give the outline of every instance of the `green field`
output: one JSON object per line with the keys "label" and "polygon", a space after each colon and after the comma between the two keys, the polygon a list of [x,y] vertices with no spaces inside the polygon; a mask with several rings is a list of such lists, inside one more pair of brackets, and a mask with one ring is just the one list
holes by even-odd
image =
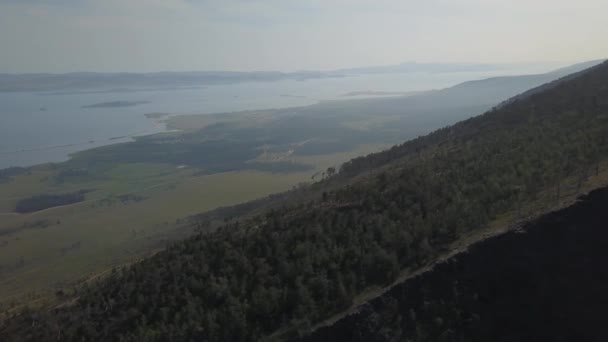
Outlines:
{"label": "green field", "polygon": [[[427,112],[406,112],[407,120],[397,114],[403,111],[400,101],[358,101],[328,102],[314,106],[210,115],[189,115],[166,118],[169,132],[136,138],[135,142],[112,145],[75,153],[68,162],[33,167],[19,175],[0,181],[0,303],[4,308],[49,298],[55,291],[68,289],[117,265],[125,264],[161,249],[167,243],[192,233],[193,225],[188,223],[187,217],[221,207],[241,203],[290,189],[302,182],[313,182],[322,179],[327,168],[336,167],[351,158],[375,152],[443,126],[453,120],[455,113],[472,113],[472,108],[450,109],[450,115],[443,109]],[[15,214],[15,206],[21,200],[42,195],[58,195],[87,190],[84,202],[23,214]]]}
{"label": "green field", "polygon": [[[10,195],[3,198],[0,231],[0,260],[1,270],[0,289],[3,301],[17,297],[27,292],[62,288],[79,279],[114,265],[122,264],[162,246],[166,240],[171,240],[190,233],[181,229],[180,218],[222,206],[230,205],[286,190],[309,177],[309,173],[273,174],[253,171],[233,172],[202,176],[195,176],[193,170],[181,170],[162,165],[124,164],[111,169],[106,181],[81,182],[69,186],[96,189],[87,194],[85,202],[49,209],[29,214],[10,213],[17,199],[31,194],[64,191],[64,187],[54,186],[47,180],[54,172],[47,167],[42,167],[30,175],[19,177],[7,184],[0,185],[0,192]],[[141,195],[143,200],[123,203],[115,197],[125,193]]]}
{"label": "green field", "polygon": [[[248,162],[272,164],[277,161],[304,164],[311,168],[301,171],[277,172],[246,169],[215,173],[201,172],[204,167],[163,163],[115,161],[89,163],[86,173],[73,172],[85,165],[79,153],[70,162],[36,166],[0,185],[0,261],[0,304],[5,308],[49,298],[55,291],[68,289],[117,265],[128,263],[158,250],[171,241],[188,235],[195,229],[184,218],[223,206],[229,206],[288,190],[303,182],[310,182],[313,175],[320,176],[324,170],[356,156],[376,151],[386,146],[381,144],[367,144],[354,147],[348,151],[311,155],[281,154],[276,158],[268,158],[269,154],[262,151]],[[21,199],[41,194],[57,194],[84,190],[89,190],[83,202],[25,214],[14,213],[16,203]],[[180,137],[202,128],[217,117],[177,117],[171,124],[174,128],[187,128],[180,133],[160,133],[159,137]],[[264,114],[252,121],[246,114],[241,122],[231,115],[227,118],[241,127],[265,121]],[[84,160],[95,159],[95,153],[104,154],[108,147],[84,152]],[[121,145],[109,148],[120,151]]]}

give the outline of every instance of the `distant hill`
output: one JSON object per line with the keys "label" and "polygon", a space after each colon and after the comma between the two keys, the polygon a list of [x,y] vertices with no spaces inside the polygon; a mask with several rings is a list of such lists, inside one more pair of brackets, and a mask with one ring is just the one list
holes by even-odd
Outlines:
{"label": "distant hill", "polygon": [[478,115],[497,106],[504,101],[527,91],[585,69],[600,63],[602,61],[592,61],[575,65],[544,74],[500,77],[466,82],[444,89],[426,92],[412,96],[399,96],[387,98],[364,99],[351,101],[330,101],[311,106],[298,109],[298,113],[308,118],[318,117],[324,119],[331,117],[338,119],[345,116],[358,116],[362,118],[377,117],[393,117],[381,127],[383,134],[392,129],[400,140],[414,138],[458,121]]}
{"label": "distant hill", "polygon": [[297,72],[293,73],[271,72],[168,72],[146,73],[105,73],[83,72],[60,74],[0,74],[0,92],[45,91],[80,91],[122,89],[171,88],[189,87],[246,82],[264,82],[290,79],[301,80],[314,78],[333,77],[341,76],[333,73],[315,72]]}
{"label": "distant hill", "polygon": [[[385,66],[325,71],[301,71],[288,73],[273,71],[243,72],[223,71],[162,72],[148,73],[111,73],[79,72],[60,74],[39,73],[31,74],[14,74],[0,73],[0,92],[20,92],[45,91],[62,92],[77,91],[81,92],[119,90],[180,88],[195,87],[246,82],[264,82],[284,80],[301,80],[322,78],[341,77],[364,74],[418,72],[459,72],[508,70],[510,65],[476,64],[405,63],[395,66]],[[580,70],[575,66],[556,72],[564,75]]]}
{"label": "distant hill", "polygon": [[[473,72],[502,71],[514,70],[514,68],[523,68],[527,67],[532,68],[542,65],[533,63],[525,64],[501,64],[479,63],[427,63],[408,62],[392,65],[374,66],[339,69],[331,71],[346,75],[378,74],[399,73],[442,73]],[[581,70],[581,68],[590,67],[597,64],[602,61],[597,60],[580,63],[555,70],[556,73],[570,74]]]}
{"label": "distant hill", "polygon": [[[608,173],[608,62],[548,89],[384,151],[351,160],[338,169],[327,169],[327,179],[299,191],[297,196],[284,198],[279,206],[259,215],[230,222],[217,230],[200,234],[176,244],[150,258],[113,272],[98,283],[64,293],[65,303],[51,310],[25,311],[0,325],[0,338],[4,341],[190,341],[274,341],[305,336],[333,316],[344,312],[398,279],[405,278],[432,265],[443,256],[460,251],[473,242],[506,229],[505,225],[549,211],[573,200],[582,191],[598,186]],[[435,315],[430,327],[448,341],[454,340],[447,329],[450,317]],[[479,332],[493,327],[472,324],[469,329]],[[548,317],[531,315],[532,319],[540,321]],[[382,322],[383,318],[375,315],[374,322]],[[434,313],[432,305],[425,313]],[[551,281],[543,284],[551,289]]]}
{"label": "distant hill", "polygon": [[353,68],[335,70],[338,72],[345,74],[370,74],[399,73],[422,72],[429,73],[454,72],[475,72],[488,71],[507,70],[513,67],[513,65],[497,64],[467,63],[425,63],[408,62],[395,65],[376,66]]}
{"label": "distant hill", "polygon": [[496,104],[506,99],[542,85],[579,72],[599,64],[604,60],[596,60],[573,65],[544,74],[498,77],[481,80],[469,81],[441,91],[441,101],[450,105],[458,104],[461,100],[462,103],[469,103],[476,98],[483,99],[489,103]]}
{"label": "distant hill", "polygon": [[581,63],[571,66],[559,69],[549,74],[553,74],[556,78],[550,81],[545,83],[541,86],[536,87],[522,93],[507,100],[499,105],[504,105],[508,103],[526,98],[536,93],[547,90],[573,78],[580,76],[581,73],[591,71],[591,68],[598,65],[605,60],[596,60],[588,62]]}

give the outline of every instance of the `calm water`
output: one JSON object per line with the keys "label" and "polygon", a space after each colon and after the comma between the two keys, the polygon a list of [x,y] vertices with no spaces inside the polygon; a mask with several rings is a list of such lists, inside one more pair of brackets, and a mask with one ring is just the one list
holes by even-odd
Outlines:
{"label": "calm water", "polygon": [[[511,70],[506,71],[471,73],[417,73],[357,76],[299,81],[283,81],[264,83],[246,83],[190,89],[75,94],[23,93],[0,93],[0,169],[11,166],[26,166],[48,162],[57,162],[67,160],[70,153],[98,146],[128,141],[134,136],[161,132],[166,128],[157,120],[145,118],[144,113],[166,112],[172,115],[187,114],[205,114],[257,109],[280,108],[314,104],[321,100],[346,99],[343,94],[355,91],[410,91],[434,89],[451,86],[464,81],[506,74],[527,73],[531,70]],[[112,101],[149,101],[149,103],[129,107],[113,108],[82,108],[83,106]]]}

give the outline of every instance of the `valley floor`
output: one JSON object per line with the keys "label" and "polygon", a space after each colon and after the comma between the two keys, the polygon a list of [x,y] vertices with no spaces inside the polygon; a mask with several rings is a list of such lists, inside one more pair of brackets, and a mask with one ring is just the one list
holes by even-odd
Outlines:
{"label": "valley floor", "polygon": [[[44,303],[55,300],[54,293],[68,289],[110,268],[137,260],[156,251],[170,242],[190,235],[195,229],[187,217],[218,208],[238,204],[289,190],[301,183],[321,180],[326,169],[357,156],[380,150],[387,145],[377,144],[351,144],[341,151],[319,152],[301,155],[286,152],[298,147],[290,147],[290,143],[274,146],[282,151],[271,152],[260,150],[250,162],[260,163],[263,167],[251,169],[242,165],[234,167],[230,158],[220,163],[217,170],[208,172],[204,164],[192,165],[188,160],[168,162],[162,156],[134,162],[120,158],[122,151],[127,151],[132,144],[145,147],[147,153],[154,153],[157,139],[179,139],[196,136],[198,140],[191,145],[206,139],[200,130],[213,125],[229,125],[224,129],[213,131],[216,136],[228,134],[237,127],[253,127],[278,119],[264,112],[207,116],[174,117],[169,124],[171,128],[179,129],[181,133],[167,133],[145,137],[141,142],[123,144],[81,152],[68,162],[31,167],[17,175],[0,182],[0,302],[0,311],[21,307],[25,303]],[[67,205],[56,206],[25,214],[15,213],[15,207],[20,200],[45,194],[62,194],[86,190],[84,201]],[[287,162],[285,169],[272,169],[276,162]],[[221,145],[206,153],[223,153]],[[290,168],[292,164],[307,165],[300,168]],[[107,153],[118,158],[104,159]],[[180,152],[171,151],[172,156]]]}

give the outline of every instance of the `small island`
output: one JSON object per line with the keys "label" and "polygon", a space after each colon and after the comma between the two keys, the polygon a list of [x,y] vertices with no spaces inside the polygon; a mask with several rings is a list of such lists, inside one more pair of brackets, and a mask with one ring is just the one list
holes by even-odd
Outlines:
{"label": "small island", "polygon": [[166,117],[170,115],[169,113],[156,112],[154,113],[148,113],[144,114],[145,117],[149,119],[158,119]]}
{"label": "small island", "polygon": [[296,95],[285,94],[281,94],[280,97],[291,98],[306,98],[306,96]]}
{"label": "small island", "polygon": [[110,102],[105,102],[84,106],[81,108],[109,108],[128,107],[135,106],[137,105],[151,103],[148,101],[112,101]]}
{"label": "small island", "polygon": [[411,92],[389,91],[353,91],[355,92],[350,92],[343,95],[341,95],[347,97],[364,96],[409,96],[421,93],[422,92],[409,91]]}

